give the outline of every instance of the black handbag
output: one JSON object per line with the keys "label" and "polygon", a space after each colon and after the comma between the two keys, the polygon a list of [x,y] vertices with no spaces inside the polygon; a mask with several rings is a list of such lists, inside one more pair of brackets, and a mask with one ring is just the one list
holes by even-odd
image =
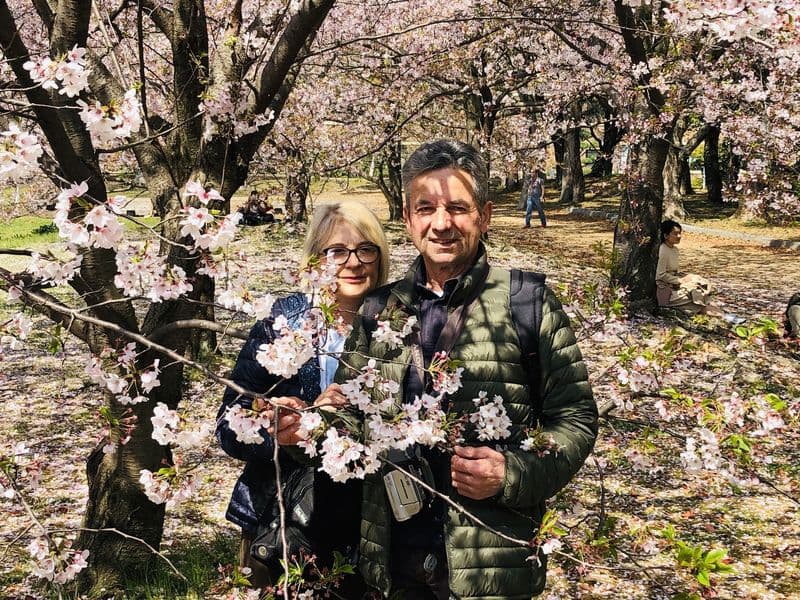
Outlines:
{"label": "black handbag", "polygon": [[[315,473],[313,467],[298,467],[288,473],[285,482],[282,482],[282,494],[285,510],[285,535],[288,557],[314,554],[317,550],[312,542],[313,536],[311,530],[314,507],[314,483]],[[283,558],[283,547],[280,523],[280,514],[277,500],[274,500],[263,525],[258,526],[250,551],[253,558],[268,566],[275,568],[280,566],[280,562]]]}

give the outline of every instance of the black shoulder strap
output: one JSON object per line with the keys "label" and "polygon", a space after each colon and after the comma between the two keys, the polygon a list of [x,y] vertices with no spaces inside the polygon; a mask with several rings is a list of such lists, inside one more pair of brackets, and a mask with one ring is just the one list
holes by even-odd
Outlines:
{"label": "black shoulder strap", "polygon": [[366,297],[364,303],[362,310],[362,320],[363,326],[368,337],[370,338],[377,328],[377,321],[376,317],[384,310],[387,305],[391,290],[391,286],[387,285],[380,288]]}
{"label": "black shoulder strap", "polygon": [[542,412],[541,371],[539,364],[538,349],[539,333],[541,325],[545,284],[545,275],[541,273],[523,271],[516,269],[511,269],[510,305],[511,315],[518,334],[522,356],[522,365],[528,375],[532,406],[532,419],[538,421]]}

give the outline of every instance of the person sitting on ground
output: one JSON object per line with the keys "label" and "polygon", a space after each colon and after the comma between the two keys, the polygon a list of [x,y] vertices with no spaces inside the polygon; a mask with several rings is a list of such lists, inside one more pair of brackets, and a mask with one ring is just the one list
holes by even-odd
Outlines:
{"label": "person sitting on ground", "polygon": [[679,269],[680,258],[677,246],[681,242],[682,228],[680,224],[673,220],[666,220],[661,225],[661,242],[656,272],[657,297],[658,305],[664,307],[677,308],[691,315],[700,313],[717,315],[722,313],[710,302],[713,291],[711,284],[701,276],[691,274],[681,273]]}
{"label": "person sitting on ground", "polygon": [[799,292],[792,295],[787,305],[785,313],[785,327],[787,337],[796,338],[800,338],[800,292]]}
{"label": "person sitting on ground", "polygon": [[[276,558],[266,564],[251,558],[251,547],[258,531],[268,529],[274,522],[276,500],[273,437],[262,430],[263,441],[254,445],[239,442],[226,417],[229,408],[237,405],[247,409],[266,411],[272,422],[274,413],[265,398],[297,410],[313,403],[327,404],[321,393],[331,383],[338,366],[338,356],[344,345],[346,333],[334,327],[328,330],[325,341],[318,354],[301,367],[296,375],[286,379],[270,373],[255,359],[260,347],[274,339],[273,324],[278,317],[285,317],[292,328],[300,329],[311,306],[305,293],[296,293],[277,300],[272,308],[272,316],[254,325],[233,369],[230,380],[249,391],[262,396],[255,399],[239,394],[230,387],[226,388],[217,417],[216,436],[224,452],[244,462],[244,469],[235,486],[225,517],[243,530],[239,556],[240,566],[251,568],[250,583],[259,588],[275,583],[282,570]],[[352,323],[366,293],[385,282],[389,270],[388,246],[380,223],[370,210],[358,202],[349,201],[321,205],[314,212],[304,245],[302,264],[308,264],[310,260],[331,260],[337,265],[336,314],[346,326]],[[314,503],[309,525],[303,533],[307,536],[318,559],[317,566],[330,566],[333,552],[338,551],[354,564],[359,538],[361,482],[335,483],[324,473],[314,473],[313,477]],[[282,446],[297,444],[298,415],[289,411],[281,413],[276,435],[278,444]],[[282,481],[286,482],[302,467],[281,449],[279,453]],[[348,591],[339,590],[340,597],[355,598],[361,596],[353,591],[361,585],[358,577],[350,576],[343,583]],[[286,506],[287,515],[292,513],[292,506]]]}
{"label": "person sitting on ground", "polygon": [[260,222],[261,224],[271,223],[275,222],[275,217],[272,212],[273,208],[269,202],[265,194],[258,202],[258,210]]}

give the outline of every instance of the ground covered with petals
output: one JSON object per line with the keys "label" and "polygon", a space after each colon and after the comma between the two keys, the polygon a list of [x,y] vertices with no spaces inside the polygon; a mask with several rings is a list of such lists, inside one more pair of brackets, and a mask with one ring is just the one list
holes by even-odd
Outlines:
{"label": "ground covered with petals", "polygon": [[[543,271],[573,317],[601,410],[607,411],[594,454],[571,485],[552,501],[565,533],[552,548],[545,598],[643,598],[705,597],[762,599],[800,598],[800,347],[770,332],[770,320],[780,324],[785,303],[800,281],[800,257],[796,251],[766,249],[697,234],[685,234],[681,247],[684,270],[702,275],[714,283],[724,310],[747,319],[739,328],[721,319],[689,319],[676,314],[618,316],[617,295],[608,289],[606,273],[613,233],[608,222],[575,219],[550,206],[547,228],[521,229],[522,217],[510,198],[498,203],[487,245],[494,265]],[[83,349],[71,339],[60,348],[39,320],[29,346],[5,351],[0,369],[0,453],[6,454],[22,441],[29,448],[28,459],[42,467],[40,484],[22,486],[34,515],[51,528],[77,529],[86,500],[85,458],[100,437],[99,391],[85,376]],[[224,579],[234,560],[238,533],[224,518],[224,510],[240,466],[213,447],[195,496],[168,513],[162,552],[188,576],[189,587],[170,576],[166,565],[156,580],[131,592],[131,597],[224,597],[232,588]],[[0,597],[37,598],[48,594],[30,573],[30,514],[19,503],[0,497],[3,517],[0,527]],[[249,280],[261,291],[282,292],[282,266],[299,258],[303,232],[271,226],[242,228],[241,249],[251,255]],[[220,386],[191,373],[182,405],[190,422],[212,424],[222,392]],[[399,275],[415,254],[400,225],[389,225],[393,275]],[[232,367],[240,342],[227,339],[209,363],[222,372]],[[379,206],[376,194],[351,194]],[[249,323],[233,318],[232,324],[246,329]]]}

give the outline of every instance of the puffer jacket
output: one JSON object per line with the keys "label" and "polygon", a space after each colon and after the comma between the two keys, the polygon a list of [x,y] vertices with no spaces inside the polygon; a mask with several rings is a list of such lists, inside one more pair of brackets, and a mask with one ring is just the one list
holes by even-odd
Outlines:
{"label": "puffer jacket", "polygon": [[[452,349],[451,357],[463,361],[462,389],[449,397],[449,409],[460,415],[474,412],[473,399],[482,391],[502,397],[513,427],[505,448],[506,472],[501,492],[494,498],[477,501],[462,497],[450,487],[449,477],[442,492],[493,528],[517,539],[533,539],[544,512],[544,501],[562,489],[577,472],[592,449],[597,433],[597,410],[588,381],[588,375],[566,315],[551,289],[545,290],[538,346],[542,405],[540,423],[559,448],[543,456],[519,449],[524,428],[532,424],[529,379],[521,364],[521,350],[509,307],[510,272],[488,267],[483,251],[472,269],[463,276],[449,302],[448,312],[459,306],[470,293],[481,270],[489,269],[486,282]],[[444,534],[451,594],[462,599],[528,599],[541,592],[545,584],[545,557],[532,558],[529,549],[500,538],[453,509],[447,509]],[[379,471],[364,480],[361,534],[361,569],[367,583],[382,590],[388,596],[392,591],[389,561],[403,558],[389,556],[392,516]],[[346,346],[347,364],[358,370],[370,357],[378,358],[383,377],[402,382],[411,362],[410,347],[391,349],[384,343],[371,341],[360,317]],[[422,262],[418,257],[404,279],[390,285],[388,306],[418,317],[414,277]],[[352,377],[355,372],[342,365],[337,373],[337,382]],[[481,442],[466,440],[473,446]]]}

